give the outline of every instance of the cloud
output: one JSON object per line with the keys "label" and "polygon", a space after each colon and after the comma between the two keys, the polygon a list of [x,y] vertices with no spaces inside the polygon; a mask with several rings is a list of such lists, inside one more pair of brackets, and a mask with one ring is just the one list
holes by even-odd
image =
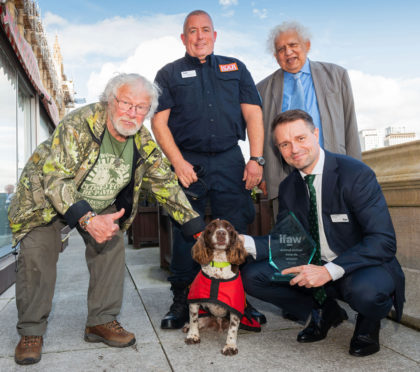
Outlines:
{"label": "cloud", "polygon": [[[67,76],[74,81],[78,98],[91,96],[92,89],[87,85],[93,83],[89,76],[93,70],[98,75],[102,69],[111,68],[117,69],[131,56],[135,55],[137,49],[141,44],[170,35],[174,37],[174,44],[178,45],[181,41],[175,41],[182,32],[182,26],[185,15],[184,13],[174,15],[156,14],[152,16],[135,17],[131,16],[125,17],[116,17],[105,19],[99,22],[89,24],[71,23],[48,11],[43,19],[44,27],[47,33],[50,47],[54,44],[54,37],[57,33],[64,62],[64,69]],[[166,43],[161,50],[154,50],[152,54],[166,55]],[[143,53],[143,61],[154,57]]]}
{"label": "cloud", "polygon": [[113,63],[110,62],[103,64],[99,72],[94,71],[90,75],[87,83],[88,89],[87,102],[94,102],[98,100],[98,97],[104,88],[107,81],[117,73],[125,72],[130,73],[138,73],[153,81],[158,70],[168,63],[182,57],[185,52],[184,47],[179,39],[172,36],[167,36],[163,37],[142,42],[138,45],[133,54],[121,62]]}
{"label": "cloud", "polygon": [[53,25],[57,27],[63,27],[67,25],[68,25],[68,21],[65,19],[57,15],[50,12],[46,12],[43,19],[43,25],[45,28],[49,28],[53,26]]}
{"label": "cloud", "polygon": [[420,78],[408,79],[398,79],[388,78],[378,75],[372,75],[364,73],[360,71],[350,70],[349,75],[351,80],[354,96],[359,129],[382,128],[389,126],[405,126],[406,128],[417,132],[419,127],[420,107]]}
{"label": "cloud", "polygon": [[227,7],[234,6],[238,5],[238,0],[219,0],[219,4],[226,8]]}
{"label": "cloud", "polygon": [[268,17],[267,11],[268,10],[264,8],[262,9],[258,9],[254,8],[252,11],[254,15],[261,19],[264,19]]}
{"label": "cloud", "polygon": [[[61,18],[50,13],[47,22],[48,31],[55,31],[59,34],[60,44],[65,45],[63,49],[63,55],[65,59],[87,59],[92,55],[99,55],[103,57],[120,58],[125,57],[135,49],[140,42],[169,34],[178,35],[182,32],[182,24],[184,15],[167,15],[159,14],[152,17],[145,17],[139,18],[131,16],[125,17],[116,17],[105,19],[99,22],[91,24],[71,24],[64,22],[56,22],[50,23],[51,20]],[[160,24],[166,27],[155,27]]]}
{"label": "cloud", "polygon": [[230,7],[235,6],[239,5],[238,4],[238,0],[219,0],[219,5],[221,5],[224,10],[224,11],[222,14],[223,17],[230,18],[234,16],[235,15],[235,11]]}

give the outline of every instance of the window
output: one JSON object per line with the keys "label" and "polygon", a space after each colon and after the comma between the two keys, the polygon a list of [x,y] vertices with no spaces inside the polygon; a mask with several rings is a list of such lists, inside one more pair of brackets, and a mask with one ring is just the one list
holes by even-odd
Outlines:
{"label": "window", "polygon": [[17,147],[16,136],[17,102],[17,73],[15,68],[11,65],[2,49],[0,47],[0,130],[2,134],[0,137],[0,258],[10,251],[11,239],[11,233],[8,222],[7,211],[11,196],[14,191],[17,180],[17,172],[16,151]]}
{"label": "window", "polygon": [[31,154],[34,149],[34,143],[33,139],[35,135],[34,131],[35,127],[30,124],[35,122],[32,116],[32,105],[33,100],[27,89],[26,90],[24,84],[19,78],[18,93],[17,118],[17,169],[18,171],[17,178],[19,178],[24,167]]}

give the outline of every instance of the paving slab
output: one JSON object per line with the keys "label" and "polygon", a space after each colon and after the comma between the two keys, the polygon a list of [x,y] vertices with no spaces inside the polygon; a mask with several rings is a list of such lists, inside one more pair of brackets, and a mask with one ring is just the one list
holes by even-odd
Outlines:
{"label": "paving slab", "polygon": [[138,343],[134,346],[120,349],[105,346],[87,350],[85,349],[54,352],[45,351],[39,363],[29,366],[17,366],[12,356],[4,358],[0,358],[0,371],[25,371],[38,372],[52,371],[56,372],[65,371],[80,371],[87,372],[110,371],[126,371],[163,372],[172,371],[162,352],[157,352],[158,344],[142,343]]}

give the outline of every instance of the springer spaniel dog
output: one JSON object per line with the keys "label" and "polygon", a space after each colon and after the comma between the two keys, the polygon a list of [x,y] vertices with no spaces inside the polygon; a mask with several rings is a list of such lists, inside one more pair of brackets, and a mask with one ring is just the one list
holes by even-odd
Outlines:
{"label": "springer spaniel dog", "polygon": [[[201,265],[201,270],[191,285],[188,298],[190,317],[189,329],[185,342],[189,344],[195,344],[200,342],[199,329],[209,325],[205,318],[199,317],[199,311],[203,310],[216,317],[219,327],[223,328],[223,320],[229,316],[229,326],[226,344],[221,351],[223,355],[234,355],[238,353],[237,342],[237,335],[240,322],[244,312],[245,302],[245,294],[238,266],[245,261],[247,253],[234,228],[228,221],[217,219],[209,223],[192,249],[192,258]],[[188,327],[183,331],[187,332]]]}

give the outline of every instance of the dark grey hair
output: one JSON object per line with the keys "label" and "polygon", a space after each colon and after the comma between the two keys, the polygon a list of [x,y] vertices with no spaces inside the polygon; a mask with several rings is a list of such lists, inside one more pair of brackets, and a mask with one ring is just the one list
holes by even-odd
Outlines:
{"label": "dark grey hair", "polygon": [[213,22],[211,17],[206,11],[202,10],[194,10],[187,15],[184,21],[183,28],[183,34],[185,35],[187,30],[186,29],[187,24],[188,20],[191,16],[202,15],[206,15],[210,20],[213,30],[214,30]]}
{"label": "dark grey hair", "polygon": [[285,123],[293,122],[299,120],[303,120],[312,133],[315,129],[315,126],[312,117],[306,112],[302,110],[298,109],[293,110],[285,111],[277,115],[273,121],[271,127],[272,133],[279,126]]}
{"label": "dark grey hair", "polygon": [[119,88],[124,85],[128,85],[133,86],[139,83],[142,87],[142,91],[148,94],[150,98],[151,106],[146,118],[152,117],[158,105],[158,98],[161,91],[157,85],[151,82],[144,77],[138,74],[134,73],[120,73],[109,80],[104,90],[99,98],[101,103],[108,104],[110,100],[112,100],[116,94]]}
{"label": "dark grey hair", "polygon": [[302,40],[304,42],[310,41],[311,36],[309,30],[305,27],[299,23],[295,21],[286,21],[281,24],[275,27],[270,31],[269,36],[267,42],[267,48],[269,52],[274,55],[276,54],[275,42],[279,35],[288,31],[295,31],[299,36]]}

